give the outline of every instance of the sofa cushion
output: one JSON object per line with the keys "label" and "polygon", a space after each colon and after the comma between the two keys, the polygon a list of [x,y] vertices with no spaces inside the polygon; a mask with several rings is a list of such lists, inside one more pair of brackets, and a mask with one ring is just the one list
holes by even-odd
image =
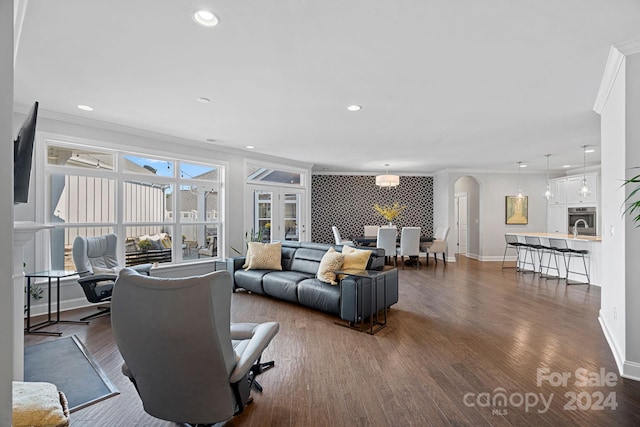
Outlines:
{"label": "sofa cushion", "polygon": [[272,243],[249,242],[248,244],[249,248],[246,268],[251,270],[256,269],[261,269],[282,270],[281,259],[282,255],[280,242]]}
{"label": "sofa cushion", "polygon": [[342,252],[344,255],[344,260],[342,268],[343,270],[352,269],[359,270],[363,270],[367,267],[371,254],[371,250],[362,250],[353,248],[348,246],[344,246]]}
{"label": "sofa cushion", "polygon": [[334,247],[331,247],[323,256],[319,266],[318,272],[316,276],[321,281],[335,285],[337,284],[335,271],[341,268],[344,260],[344,256],[342,253],[335,251]]}
{"label": "sofa cushion", "polygon": [[262,284],[262,279],[264,275],[269,273],[273,270],[243,270],[241,269],[234,272],[234,276],[235,286],[246,289],[246,290],[261,294],[265,294]]}
{"label": "sofa cushion", "polygon": [[340,303],[341,293],[340,286],[333,286],[314,278],[300,281],[297,287],[298,293],[298,299],[300,304],[309,307],[320,310],[327,313],[338,315],[340,312]]}
{"label": "sofa cushion", "polygon": [[296,271],[272,271],[262,277],[262,284],[265,293],[280,299],[298,303],[298,298],[297,289],[298,283],[313,276],[309,274]]}

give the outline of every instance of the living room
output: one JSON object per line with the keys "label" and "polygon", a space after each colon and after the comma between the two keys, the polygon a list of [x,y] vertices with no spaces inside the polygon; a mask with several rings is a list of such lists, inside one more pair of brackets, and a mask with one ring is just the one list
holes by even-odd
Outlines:
{"label": "living room", "polygon": [[[305,210],[304,220],[307,225],[307,240],[311,240],[314,222],[312,218],[312,177],[325,176],[345,177],[362,176],[372,179],[375,175],[384,172],[384,163],[391,162],[391,172],[406,177],[423,177],[433,180],[431,201],[432,205],[431,222],[427,221],[419,225],[427,229],[442,224],[452,224],[454,220],[453,202],[456,182],[463,177],[471,177],[478,185],[478,224],[471,223],[477,244],[469,253],[471,260],[483,262],[501,260],[504,248],[503,233],[515,227],[504,227],[504,197],[515,192],[519,184],[529,191],[529,224],[521,229],[538,231],[546,229],[546,202],[538,196],[547,178],[544,167],[544,153],[552,152],[553,140],[537,148],[532,141],[562,129],[550,125],[545,131],[539,133],[526,126],[522,127],[531,137],[523,137],[509,145],[504,139],[502,148],[495,148],[495,157],[502,156],[496,167],[479,164],[466,165],[461,153],[446,156],[449,164],[415,167],[406,159],[394,161],[398,157],[393,151],[411,153],[408,157],[445,158],[434,149],[440,143],[433,143],[433,150],[412,155],[419,145],[432,145],[413,135],[406,135],[405,140],[414,142],[408,145],[390,140],[387,146],[383,143],[373,151],[377,153],[369,158],[364,157],[367,147],[358,134],[360,128],[353,124],[342,127],[342,132],[350,137],[353,147],[334,155],[342,164],[331,165],[313,161],[319,142],[309,139],[308,156],[304,159],[285,146],[276,144],[279,136],[264,137],[264,147],[259,140],[251,140],[244,134],[232,135],[231,130],[222,126],[216,130],[221,136],[217,143],[203,142],[204,137],[218,139],[208,128],[199,128],[197,139],[191,132],[195,125],[181,137],[172,132],[164,132],[162,128],[138,127],[128,120],[96,116],[50,108],[58,100],[41,98],[39,93],[25,94],[27,74],[20,72],[25,67],[18,49],[16,70],[2,67],[3,87],[14,87],[14,78],[18,83],[16,93],[22,102],[2,102],[3,139],[12,140],[29,107],[28,103],[37,100],[41,102],[42,113],[38,122],[38,150],[35,154],[36,166],[33,170],[30,202],[16,207],[7,206],[7,216],[3,215],[3,230],[8,236],[13,230],[12,219],[46,222],[44,204],[46,193],[45,188],[46,141],[81,144],[89,147],[189,162],[219,164],[225,167],[223,207],[219,240],[220,256],[233,256],[233,248],[244,248],[246,233],[251,224],[251,201],[246,178],[247,164],[259,164],[300,171],[306,178],[301,190],[305,192]],[[637,158],[629,143],[623,151],[619,145],[607,145],[626,153],[615,157],[605,155],[607,140],[605,134],[600,144],[599,126],[594,126],[592,116],[588,128],[590,141],[594,141],[603,157],[601,166],[597,161],[589,165],[589,170],[601,170],[603,180],[601,185],[603,201],[608,210],[603,219],[611,238],[616,237],[615,242],[607,243],[611,254],[606,263],[619,269],[624,265],[629,276],[633,275],[633,256],[624,250],[625,239],[618,241],[620,235],[627,236],[626,244],[634,242],[633,226],[629,224],[625,233],[624,221],[620,217],[620,196],[618,190],[621,178],[625,176],[621,170],[634,166]],[[633,355],[639,343],[624,336],[633,336],[639,325],[632,308],[638,297],[625,278],[616,273],[607,283],[602,283],[602,305],[597,315],[613,337],[607,337],[621,374],[627,372],[628,377],[636,376],[637,365]],[[619,32],[603,36],[598,47],[601,59],[597,66],[589,69],[590,75],[596,75],[592,82],[593,90],[587,97],[590,103],[584,110],[591,113],[601,75],[605,68],[607,54],[611,45],[635,37],[631,26],[620,25]],[[45,268],[48,256],[45,250],[46,232],[42,232],[27,245],[24,260],[28,267]],[[197,262],[162,266],[157,269],[160,275],[173,276],[206,273],[211,267],[207,259]],[[68,302],[66,308],[73,308],[73,301],[82,301],[82,290],[72,279],[63,284],[63,300]],[[562,147],[568,152],[574,151],[580,157],[571,161],[574,165],[573,172],[579,174],[583,166],[580,149],[585,140],[578,137]],[[15,271],[14,247],[7,242],[3,250],[2,272]],[[0,333],[4,340],[13,334],[15,319],[11,316],[2,317]],[[629,5],[619,4],[620,10],[609,19],[617,23],[625,14],[633,17],[636,10]],[[3,316],[14,310],[13,293],[1,294]],[[187,105],[179,107],[194,113],[195,122],[209,122],[211,112],[198,112]],[[7,368],[3,352],[2,386],[13,376],[13,364]],[[324,122],[325,126],[332,120],[341,123],[356,117],[359,112],[347,112],[345,107],[344,117],[334,117]],[[531,173],[517,168],[517,162],[524,159],[531,161]],[[3,57],[13,62],[13,46],[2,47]],[[173,110],[169,109],[158,114],[166,122],[173,122]],[[12,189],[6,184],[0,193],[3,199],[10,200]],[[29,27],[29,10],[24,11],[25,23],[24,31],[33,34],[34,29]],[[373,204],[379,200],[370,200],[361,208],[373,212]],[[470,157],[484,150],[481,137],[479,142]],[[24,49],[29,49],[29,39],[34,35],[28,35],[22,40]],[[449,247],[450,261],[455,262],[455,247]],[[374,104],[364,102],[362,113],[366,113]],[[45,65],[35,59],[27,68],[31,69],[36,63],[39,68]],[[13,165],[6,163],[3,173],[10,174]],[[245,148],[250,140],[258,147],[254,149]],[[297,134],[292,139],[305,140],[304,134]],[[400,126],[412,128],[411,124],[401,120]],[[555,167],[554,176],[566,173]],[[377,120],[382,123],[383,113],[377,112]],[[28,7],[39,6],[37,2],[30,2]],[[410,121],[419,122],[420,118],[412,116]],[[278,125],[281,129],[287,125],[286,120]],[[270,52],[272,46],[259,45]],[[447,274],[457,267],[452,263]],[[85,91],[76,96],[81,97],[91,92]],[[442,270],[433,270],[435,274],[444,274]],[[10,175],[1,181],[11,182]],[[598,10],[591,5],[590,14]],[[425,89],[425,99],[429,95],[429,88]],[[77,99],[76,103],[93,101]],[[134,116],[133,112],[127,111],[124,115]],[[158,83],[151,83],[152,87],[159,88]],[[285,85],[280,87],[283,93],[287,90]],[[259,110],[268,109],[262,103]],[[573,124],[565,117],[569,128]],[[305,122],[298,118],[290,122]],[[436,275],[432,279],[446,280]],[[623,22],[633,21],[627,16]],[[307,133],[317,132],[313,127]],[[234,80],[232,72],[227,78]],[[346,191],[342,187],[334,191]],[[626,260],[626,264],[620,264],[620,260]],[[209,95],[216,104],[215,96]],[[354,229],[364,224],[355,224]],[[99,84],[109,86],[103,81]],[[192,98],[202,95],[197,93]],[[391,137],[385,133],[384,138]]]}

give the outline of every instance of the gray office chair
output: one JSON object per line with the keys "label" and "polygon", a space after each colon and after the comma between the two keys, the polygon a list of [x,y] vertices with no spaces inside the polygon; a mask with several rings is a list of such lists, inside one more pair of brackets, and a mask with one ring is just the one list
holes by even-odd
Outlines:
{"label": "gray office chair", "polygon": [[[78,281],[82,288],[88,301],[92,303],[100,303],[110,301],[115,280],[120,269],[116,253],[117,243],[117,236],[112,234],[94,237],[87,237],[77,236],[73,241],[72,255],[76,270],[80,277]],[[108,305],[97,306],[98,312],[80,319],[85,320],[107,314],[111,311]],[[141,273],[150,274],[151,264],[141,264],[131,268]]]}
{"label": "gray office chair", "polygon": [[131,269],[123,269],[117,279],[112,298],[112,329],[116,344],[124,360],[122,372],[131,379],[139,394],[145,411],[154,417],[178,423],[199,424],[212,424],[226,420],[239,413],[251,402],[250,393],[252,386],[261,390],[255,381],[256,375],[273,366],[274,362],[260,363],[260,357],[280,328],[276,321],[259,324],[247,323],[230,324],[230,310],[232,290],[231,277],[229,271],[219,271],[200,276],[181,278],[162,278],[141,276]]}

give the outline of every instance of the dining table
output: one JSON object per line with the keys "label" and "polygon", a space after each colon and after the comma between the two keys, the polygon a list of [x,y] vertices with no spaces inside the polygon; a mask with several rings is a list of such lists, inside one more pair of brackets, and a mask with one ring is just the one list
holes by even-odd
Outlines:
{"label": "dining table", "polygon": [[[377,242],[377,236],[356,236],[351,239],[357,246],[366,246],[375,245]],[[420,243],[429,243],[434,241],[434,237],[428,236],[420,236]],[[400,239],[400,235],[397,238],[397,243],[399,246]]]}

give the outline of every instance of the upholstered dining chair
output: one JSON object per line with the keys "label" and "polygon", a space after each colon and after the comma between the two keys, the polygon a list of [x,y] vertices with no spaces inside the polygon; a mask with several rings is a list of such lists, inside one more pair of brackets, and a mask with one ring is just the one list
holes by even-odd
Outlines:
{"label": "upholstered dining chair", "polygon": [[394,227],[379,227],[377,233],[377,238],[376,247],[384,249],[385,253],[385,260],[393,256],[395,260],[396,253],[397,241],[397,229]]}
{"label": "upholstered dining chair", "polygon": [[434,259],[437,265],[437,254],[442,253],[442,258],[446,266],[446,259],[447,241],[450,227],[436,227],[434,234],[434,241],[428,246],[426,246],[426,265],[428,265],[429,254],[434,254]]}
{"label": "upholstered dining chair", "polygon": [[[118,263],[116,251],[117,245],[117,237],[114,233],[102,236],[90,237],[77,236],[74,240],[72,248],[72,255],[76,270],[79,276],[78,282],[81,286],[88,301],[92,303],[99,303],[108,302],[111,298],[113,286],[118,273],[122,268]],[[81,318],[81,320],[85,320],[110,313],[109,305],[99,305],[97,313]],[[141,273],[149,275],[152,264],[140,264],[132,268]]]}
{"label": "upholstered dining chair", "polygon": [[418,259],[420,252],[420,237],[421,227],[403,227],[401,230],[400,243],[400,247],[397,248],[395,262],[397,266],[397,256],[401,256],[402,267],[404,270],[404,257],[408,256],[409,258],[414,257],[416,258],[416,269],[420,268]]}
{"label": "upholstered dining chair", "polygon": [[334,236],[335,242],[338,245],[342,245],[355,246],[354,242],[350,240],[343,240],[337,227],[336,226],[332,226],[332,231]]}
{"label": "upholstered dining chair", "polygon": [[376,225],[365,225],[364,228],[364,237],[372,237],[377,236],[377,232],[380,227]]}
{"label": "upholstered dining chair", "polygon": [[211,425],[228,419],[242,412],[251,401],[250,393],[252,388],[260,389],[254,378],[267,369],[274,366],[273,362],[260,363],[261,355],[280,329],[277,322],[230,324],[232,285],[229,271],[218,271],[199,276],[180,278],[163,278],[142,276],[130,269],[122,269],[113,291],[111,320],[114,339],[124,361],[122,371],[133,383],[141,399],[145,411],[154,417],[180,424]]}

